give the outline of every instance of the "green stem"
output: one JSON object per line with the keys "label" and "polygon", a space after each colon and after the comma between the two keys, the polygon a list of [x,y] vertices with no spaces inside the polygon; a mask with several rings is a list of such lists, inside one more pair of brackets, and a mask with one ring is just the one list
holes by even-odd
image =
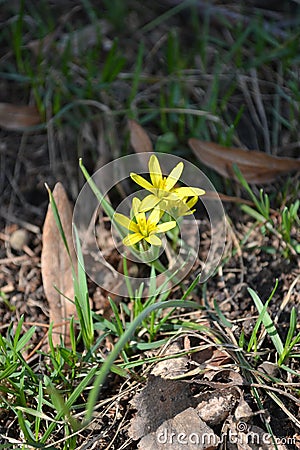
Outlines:
{"label": "green stem", "polygon": [[[96,185],[83,164],[81,157],[79,163],[80,168],[83,174],[96,197],[111,221],[112,224],[115,228],[121,238],[124,238],[124,234],[123,229],[114,219],[115,210],[114,209],[101,192]],[[153,265],[158,272],[163,273],[167,270],[164,266],[158,259],[149,263],[142,260],[140,254],[131,247],[130,248],[131,253],[139,259],[143,263],[145,263],[150,266]]]}
{"label": "green stem", "polygon": [[137,328],[147,316],[157,309],[163,309],[175,307],[201,309],[204,307],[193,301],[185,301],[184,303],[180,300],[171,300],[161,303],[152,304],[141,312],[139,316],[134,319],[130,326],[119,339],[114,348],[104,362],[99,373],[94,382],[94,386],[89,395],[87,403],[87,407],[85,419],[88,423],[91,420],[94,408],[102,386],[109,372],[112,365],[126,344],[131,338]]}

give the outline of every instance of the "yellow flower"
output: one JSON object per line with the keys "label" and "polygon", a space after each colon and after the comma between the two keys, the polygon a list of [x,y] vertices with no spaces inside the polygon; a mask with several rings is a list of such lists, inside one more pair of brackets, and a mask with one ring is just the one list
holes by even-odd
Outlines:
{"label": "yellow flower", "polygon": [[127,246],[131,246],[142,240],[144,240],[150,244],[156,246],[162,246],[162,241],[156,234],[168,231],[176,226],[176,221],[171,221],[160,224],[158,223],[163,213],[158,209],[153,209],[148,218],[146,216],[145,212],[139,212],[140,204],[141,204],[140,199],[134,198],[132,204],[133,219],[130,219],[123,214],[117,213],[114,216],[115,220],[124,227],[134,233],[129,233],[123,240],[123,244]]}
{"label": "yellow flower", "polygon": [[[198,196],[195,196],[188,200],[188,197],[183,198],[176,201],[171,200],[166,202],[165,209],[165,211],[169,213],[170,216],[176,219],[183,216],[193,214],[196,210],[197,209],[192,209],[198,200]],[[164,203],[163,203],[162,208],[163,210],[163,207]]]}
{"label": "yellow flower", "polygon": [[202,189],[194,187],[181,187],[175,188],[175,186],[181,176],[184,166],[182,162],[178,163],[167,177],[163,177],[159,162],[156,156],[152,155],[149,160],[149,168],[151,183],[149,182],[139,175],[135,173],[131,173],[130,175],[133,180],[142,187],[151,192],[142,202],[140,206],[140,212],[145,212],[155,207],[160,202],[163,200],[170,201],[176,201],[181,200],[186,197],[193,197],[202,195],[206,192]]}

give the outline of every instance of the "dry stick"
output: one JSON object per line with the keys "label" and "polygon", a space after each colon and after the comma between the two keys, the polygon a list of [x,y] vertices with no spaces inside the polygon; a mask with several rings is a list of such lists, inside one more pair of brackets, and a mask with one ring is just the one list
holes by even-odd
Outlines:
{"label": "dry stick", "polygon": [[254,98],[260,117],[260,128],[262,128],[264,137],[265,150],[267,154],[271,154],[270,135],[269,137],[268,124],[267,119],[265,111],[259,86],[257,74],[255,67],[250,72],[252,76],[252,85],[254,92]]}
{"label": "dry stick", "polygon": [[23,159],[22,157],[26,147],[29,134],[25,132],[23,132],[21,139],[20,145],[17,151],[17,156],[16,154],[13,176],[12,178],[15,183],[16,184],[12,185],[13,189],[13,194],[15,194],[11,196],[9,205],[8,210],[10,212],[12,208],[12,204],[15,198],[17,191],[19,196],[19,194],[18,181],[21,170],[22,163]]}
{"label": "dry stick", "polygon": [[[47,332],[46,332],[40,341],[34,348],[29,355],[26,356],[25,359],[27,362],[30,359],[43,344],[47,337]],[[23,326],[24,325],[37,326],[46,328],[50,328],[50,326],[49,324],[45,324],[34,322],[24,322]],[[70,322],[68,321],[63,321],[65,322],[58,323],[54,325],[52,329],[59,327],[64,326]]]}
{"label": "dry stick", "polygon": [[16,265],[20,262],[25,261],[30,258],[35,258],[38,262],[39,258],[40,257],[35,256],[35,257],[28,256],[26,253],[25,255],[17,256],[13,256],[6,258],[0,259],[0,264],[7,264],[12,263]]}
{"label": "dry stick", "polygon": [[250,386],[253,387],[261,388],[267,390],[273,391],[281,394],[287,397],[297,404],[300,405],[300,400],[291,394],[288,393],[281,389],[271,386],[263,384],[255,383],[250,383]]}
{"label": "dry stick", "polygon": [[242,255],[242,251],[234,230],[233,227],[228,218],[226,222],[232,241],[236,248],[238,257],[239,257],[241,271],[240,269],[240,280],[238,284],[235,287],[233,291],[232,295],[227,298],[226,301],[231,301],[235,296],[243,285],[244,283],[244,279],[245,267],[243,261]]}
{"label": "dry stick", "polygon": [[69,12],[65,14],[61,17],[59,17],[57,22],[58,24],[57,28],[52,32],[51,32],[44,37],[40,39],[32,40],[23,47],[28,48],[35,53],[39,53],[40,50],[42,54],[47,54],[47,52],[51,51],[50,49],[54,41],[58,40],[60,35],[61,34],[66,23],[69,23],[71,19],[74,14],[83,8],[79,5],[72,8]]}
{"label": "dry stick", "polygon": [[252,98],[250,93],[246,82],[244,77],[242,75],[238,75],[238,83],[242,91],[249,109],[250,114],[252,118],[256,125],[260,128],[261,125],[259,116],[258,115]]}
{"label": "dry stick", "polygon": [[281,314],[285,308],[289,301],[293,290],[296,285],[299,281],[300,279],[300,275],[298,275],[293,281],[289,288],[289,289],[280,306],[279,310],[274,319],[274,324],[277,324],[279,320],[279,318]]}
{"label": "dry stick", "polygon": [[275,396],[274,392],[278,392],[281,394],[290,398],[294,401],[299,405],[300,404],[299,400],[290,394],[286,392],[273,387],[253,383],[252,386],[255,387],[259,388],[263,388],[267,391],[271,391],[266,393],[271,397],[273,401],[277,401],[274,399],[276,398],[281,402],[280,407],[295,425],[299,428],[300,428],[300,422],[289,410],[279,398]]}
{"label": "dry stick", "polygon": [[[229,196],[225,194],[219,193],[215,191],[206,191],[205,196],[206,198],[210,199],[216,199],[220,198],[222,201],[248,205],[251,206],[255,206],[255,204],[250,200],[240,198],[242,197],[233,196]],[[271,213],[277,216],[281,216],[279,212],[271,208],[270,209],[270,213]]]}
{"label": "dry stick", "polygon": [[[234,11],[230,9],[225,6],[221,6],[213,4],[205,0],[197,0],[196,4],[197,10],[200,16],[205,17],[209,16],[211,22],[217,25],[221,24],[223,25],[224,18],[228,20],[234,24],[242,22],[244,26],[248,26],[251,21],[251,17],[242,14]],[[279,27],[264,20],[262,23],[262,27],[268,32],[269,32],[275,36],[285,39],[287,38],[287,33]],[[172,6],[182,3],[182,0],[167,0],[167,4],[174,5]],[[295,24],[299,24],[298,20]]]}
{"label": "dry stick", "polygon": [[29,223],[21,219],[7,211],[2,208],[0,208],[0,216],[13,223],[15,223],[26,229],[31,232],[35,234],[39,235],[41,232],[39,227]]}
{"label": "dry stick", "polygon": [[55,144],[54,129],[54,125],[53,121],[50,120],[53,115],[52,112],[52,108],[49,101],[49,104],[46,105],[46,111],[47,133],[47,137],[49,153],[49,158],[50,168],[55,174],[57,171],[57,164],[55,156]]}
{"label": "dry stick", "polygon": [[29,355],[28,354],[25,358],[24,357],[25,361],[31,360],[29,359],[41,348],[47,337],[47,333],[46,331],[44,335],[40,341],[34,348]]}

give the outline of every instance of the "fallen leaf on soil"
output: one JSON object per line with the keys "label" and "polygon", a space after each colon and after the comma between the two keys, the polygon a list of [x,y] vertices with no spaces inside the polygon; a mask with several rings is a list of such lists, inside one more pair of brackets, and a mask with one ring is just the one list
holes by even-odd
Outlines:
{"label": "fallen leaf on soil", "polygon": [[17,130],[22,129],[36,125],[41,123],[41,118],[39,112],[35,106],[23,105],[17,105],[6,103],[0,103],[0,127],[9,130]]}
{"label": "fallen leaf on soil", "polygon": [[192,408],[187,408],[187,409],[178,414],[173,418],[166,421],[154,432],[147,435],[143,438],[138,445],[138,448],[142,450],[190,450],[194,449],[201,450],[212,450],[217,448],[219,440],[218,436],[213,431],[198,415],[196,411]]}
{"label": "fallen leaf on soil", "polygon": [[225,177],[236,179],[233,169],[233,163],[237,164],[245,179],[250,183],[257,183],[262,184],[272,182],[278,176],[291,171],[300,170],[300,160],[286,157],[275,157],[262,152],[245,150],[240,148],[226,147],[220,145],[212,142],[201,141],[191,137],[189,144],[195,154],[200,161],[220,174]]}
{"label": "fallen leaf on soil", "polygon": [[144,389],[131,400],[131,404],[137,411],[136,416],[132,419],[129,431],[129,435],[132,439],[137,440],[149,433],[156,431],[159,426],[165,421],[170,419],[184,410],[190,407],[196,406],[197,402],[190,391],[190,385],[183,381],[166,379],[150,375],[147,384]]}
{"label": "fallen leaf on soil", "polygon": [[250,406],[245,400],[242,395],[239,402],[239,403],[235,410],[234,415],[234,416],[237,421],[241,421],[246,422],[253,416],[253,412]]}
{"label": "fallen leaf on soil", "polygon": [[152,375],[159,376],[165,378],[173,378],[181,375],[187,372],[188,360],[188,356],[184,355],[176,357],[177,354],[182,351],[182,346],[179,341],[175,341],[170,344],[163,352],[161,355],[166,356],[174,355],[174,358],[162,360],[155,364],[151,372]]}
{"label": "fallen leaf on soil", "polygon": [[[271,448],[272,443],[267,432],[252,423],[257,413],[253,412],[249,404],[245,401],[243,388],[244,382],[242,377],[237,371],[229,369],[218,369],[220,361],[227,362],[230,358],[226,351],[217,348],[201,346],[202,340],[194,336],[186,336],[177,339],[164,348],[159,356],[165,355],[178,354],[183,347],[187,351],[194,349],[199,345],[199,352],[165,361],[158,362],[152,372],[145,387],[132,399],[131,404],[137,411],[130,424],[129,435],[133,440],[140,440],[137,447],[141,450],[168,450],[199,449],[211,450],[219,448],[219,444],[225,439],[229,450],[266,450]],[[188,371],[188,364],[204,367],[212,367],[212,371]],[[283,444],[277,447],[281,450],[287,450]],[[169,379],[173,376],[178,376],[178,372],[181,379]],[[216,365],[213,364],[215,356],[218,360]],[[189,378],[183,381],[183,377]]]}
{"label": "fallen leaf on soil", "polygon": [[215,426],[221,424],[229,415],[233,410],[237,402],[242,395],[241,391],[237,388],[233,387],[228,387],[230,388],[218,389],[211,392],[204,393],[199,395],[198,400],[199,402],[196,408],[196,410],[200,418],[206,422],[209,426]]}
{"label": "fallen leaf on soil", "polygon": [[[162,357],[173,355],[173,358],[164,359],[156,363],[151,371],[152,375],[173,379],[198,373],[205,368],[206,378],[212,378],[217,374],[214,368],[218,368],[222,369],[222,365],[232,362],[230,355],[225,350],[221,350],[211,345],[209,346],[201,340],[197,338],[191,340],[189,336],[185,336],[184,341],[180,338],[172,342],[163,348],[163,351],[160,352],[155,356]],[[239,377],[239,379],[233,379],[238,384],[242,384],[243,380],[236,372],[226,370],[226,380],[228,377],[231,381],[232,376]],[[188,355],[176,356],[183,351],[190,352],[191,348],[194,350]],[[198,347],[199,351],[195,351]]]}
{"label": "fallen leaf on soil", "polygon": [[145,152],[153,152],[153,147],[150,139],[146,131],[135,121],[131,119],[128,120],[128,125],[130,132],[130,141],[133,148],[136,153]]}
{"label": "fallen leaf on soil", "polygon": [[[229,385],[234,386],[242,386],[244,382],[244,380],[242,376],[237,372],[233,370],[229,369],[223,369],[221,367],[219,371],[213,370],[205,372],[205,383],[212,386],[217,386],[221,388],[225,387],[224,382],[218,380],[226,380],[226,385],[229,386]],[[201,383],[204,382],[204,381],[201,381]]]}
{"label": "fallen leaf on soil", "polygon": [[[63,296],[74,299],[74,294],[71,265],[70,260],[61,237],[58,231],[51,206],[49,204],[43,230],[43,245],[41,259],[41,266],[43,285],[44,289],[49,305],[49,319],[54,325],[61,324],[53,329],[52,337],[54,346],[60,343],[60,333],[64,336],[66,346],[70,341],[68,318],[72,316],[76,316],[76,305]],[[53,196],[56,203],[74,266],[76,268],[76,256],[72,238],[72,210],[64,188],[61,183],[57,183],[53,191]],[[59,293],[54,286],[61,292],[64,296]]]}
{"label": "fallen leaf on soil", "polygon": [[230,363],[232,360],[231,358],[225,350],[220,350],[211,346],[212,347],[204,348],[206,349],[201,349],[197,352],[192,354],[191,359],[199,364],[204,364],[208,367],[212,366],[217,367],[221,367],[226,364]]}

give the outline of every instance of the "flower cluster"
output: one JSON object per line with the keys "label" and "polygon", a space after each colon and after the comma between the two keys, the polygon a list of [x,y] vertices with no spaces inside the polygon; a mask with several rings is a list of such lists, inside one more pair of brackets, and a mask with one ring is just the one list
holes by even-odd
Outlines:
{"label": "flower cluster", "polygon": [[132,202],[131,213],[131,217],[129,218],[122,214],[116,213],[114,217],[116,221],[130,232],[123,240],[124,245],[128,246],[132,246],[140,242],[156,246],[161,246],[163,241],[156,235],[168,231],[176,227],[178,219],[183,216],[191,214],[196,210],[191,210],[198,200],[198,196],[202,195],[206,192],[202,189],[194,187],[175,187],[181,176],[184,166],[182,162],[178,163],[167,177],[163,176],[159,162],[156,156],[152,155],[148,163],[151,183],[136,173],[130,173],[131,178],[139,185],[150,192],[142,201],[135,197]]}

